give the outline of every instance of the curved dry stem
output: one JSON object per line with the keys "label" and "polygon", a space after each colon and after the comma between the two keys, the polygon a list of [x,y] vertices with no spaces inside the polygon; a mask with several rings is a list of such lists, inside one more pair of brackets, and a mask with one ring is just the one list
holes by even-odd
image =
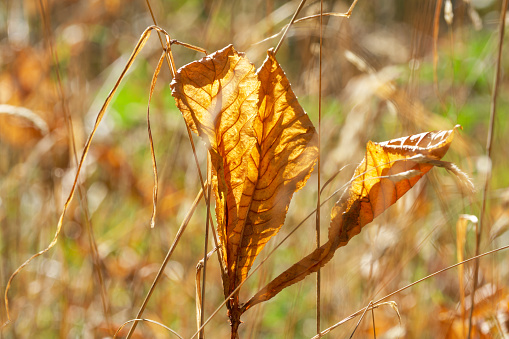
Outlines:
{"label": "curved dry stem", "polygon": [[[175,43],[199,52],[207,53],[204,49],[173,39],[169,39],[170,45],[165,48],[162,40],[159,34],[160,46],[167,52],[166,56],[167,64],[174,78],[176,73],[176,68],[172,53],[171,52],[171,45]],[[185,123],[188,137],[192,150],[201,185],[201,192],[206,192],[206,182],[204,182],[199,163],[194,142],[189,127]],[[156,277],[143,303],[138,312],[137,318],[141,317],[153,291],[160,277]],[[214,231],[214,226],[211,216],[209,212],[208,217],[214,235],[213,239],[216,247],[218,246],[217,237]],[[225,276],[225,269],[223,265],[223,262],[220,251],[218,251],[218,258],[222,276]],[[154,23],[157,27],[157,22],[151,7],[149,0],[146,0],[147,5]],[[137,321],[135,321],[130,329],[126,339],[130,339],[137,325]],[[160,271],[161,272],[169,259],[170,251],[167,255]],[[210,206],[210,200],[207,194],[205,198],[207,205]],[[168,40],[169,35],[166,35]]]}
{"label": "curved dry stem", "polygon": [[205,264],[210,258],[220,247],[216,247],[208,253],[205,257],[200,260],[196,266],[195,283],[195,287],[196,301],[195,299],[196,317],[197,327],[199,330],[204,319],[202,319],[202,313],[203,307],[202,303],[201,272]]}
{"label": "curved dry stem", "polygon": [[82,153],[72,187],[64,206],[58,222],[56,231],[52,240],[46,248],[33,255],[21,265],[16,270],[10,277],[7,283],[4,296],[5,305],[6,309],[7,321],[4,326],[11,322],[9,309],[8,294],[12,282],[19,272],[33,260],[39,256],[44,254],[54,247],[57,241],[62,228],[64,217],[74,196],[78,183],[78,179],[80,174],[94,136],[105,114],[106,110],[121,82],[129,69],[132,65],[136,57],[140,52],[150,36],[153,29],[162,33],[166,36],[168,45],[170,39],[168,34],[161,28],[157,26],[149,26],[142,34],[119,78],[118,78],[114,87],[110,92],[97,116],[94,126],[87,140]]}
{"label": "curved dry stem", "polygon": [[351,14],[352,14],[358,0],[354,0],[351,5],[347,12],[342,13],[332,12],[317,14],[309,16],[304,17],[296,20],[296,17],[302,8],[306,0],[303,0],[299,5],[290,22],[282,27],[282,29],[277,33],[258,42],[253,45],[256,45],[262,43],[277,37],[283,33],[283,35],[280,40],[274,51],[277,52],[285,37],[289,29],[292,24],[302,22],[310,19],[321,18],[325,16],[339,17],[350,18]]}
{"label": "curved dry stem", "polygon": [[163,324],[159,322],[153,320],[140,318],[138,319],[132,319],[125,322],[118,328],[114,335],[113,339],[117,338],[117,336],[122,329],[128,324],[132,322],[137,322],[142,321],[152,323],[160,326],[164,328],[169,331],[176,336],[181,339],[183,339],[183,337],[181,336],[175,331]]}
{"label": "curved dry stem", "polygon": [[203,53],[206,55],[208,55],[207,51],[201,47],[195,46],[191,44],[179,41],[176,39],[172,39],[171,42],[172,46],[174,44],[179,45],[198,52]]}
{"label": "curved dry stem", "polygon": [[284,32],[288,30],[290,25],[306,21],[311,19],[315,19],[317,18],[330,16],[331,17],[338,17],[349,18],[351,15],[351,10],[350,12],[342,13],[331,12],[323,13],[320,17],[320,14],[313,15],[304,17],[299,19],[297,19],[290,24],[288,24],[284,25],[278,33],[273,34],[273,35],[255,43],[252,45],[257,45],[275,38],[279,36]]}
{"label": "curved dry stem", "polygon": [[169,46],[169,41],[167,41],[166,48],[162,53],[152,78],[149,95],[147,110],[147,121],[148,133],[151,155],[152,162],[154,175],[153,198],[153,208],[152,215],[150,221],[150,225],[152,229],[155,225],[155,219],[157,206],[158,186],[158,179],[157,164],[155,155],[154,146],[150,124],[150,104],[160,70],[164,59],[166,54],[165,50],[166,51]]}

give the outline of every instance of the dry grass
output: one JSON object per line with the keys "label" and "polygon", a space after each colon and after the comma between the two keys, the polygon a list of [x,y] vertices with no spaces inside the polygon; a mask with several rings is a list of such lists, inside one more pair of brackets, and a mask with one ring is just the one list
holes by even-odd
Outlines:
{"label": "dry grass", "polygon": [[[433,80],[433,25],[435,1],[360,1],[350,19],[324,17],[322,100],[322,183],[343,166],[348,165],[323,192],[326,197],[350,178],[368,140],[380,141],[428,130],[449,128],[458,123],[464,127],[445,160],[453,162],[470,175],[478,191],[470,196],[452,175],[438,168],[341,250],[322,271],[322,328],[328,327],[379,298],[426,275],[457,262],[456,224],[460,214],[480,215],[483,188],[489,166],[485,148],[496,56],[499,3],[476,9],[484,26],[476,31],[466,2],[455,1],[453,25],[448,27],[441,14],[438,40],[437,84]],[[97,338],[110,336],[124,322],[134,317],[180,224],[200,188],[196,168],[183,121],[169,93],[170,72],[163,67],[151,105],[152,129],[159,168],[159,203],[155,229],[149,229],[153,178],[145,118],[151,76],[160,54],[160,42],[152,36],[114,100],[93,142],[81,181],[87,204],[76,197],[64,222],[64,229],[55,248],[26,267],[16,278],[9,293],[12,323],[0,331],[0,338]],[[0,112],[0,285],[3,289],[11,273],[28,257],[46,247],[51,240],[76,169],[74,146],[79,156],[96,115],[143,30],[153,23],[144,1],[50,1],[0,2],[0,103],[27,108],[38,117],[20,115],[6,109]],[[276,46],[278,38],[254,44],[276,33],[288,22],[298,3],[256,0],[235,2],[217,1],[151,2],[159,25],[167,30],[173,38],[202,47],[211,52],[232,43],[258,66],[265,57],[265,49]],[[461,292],[457,269],[452,269],[392,297],[402,317],[401,326],[393,308],[386,306],[374,310],[377,338],[453,337],[462,331]],[[143,316],[165,324],[187,338],[195,332],[195,266],[202,256],[206,205],[200,204]],[[242,338],[309,338],[315,334],[315,280],[310,277],[246,313],[240,334]],[[486,200],[486,214],[480,252],[509,244],[509,160],[508,79],[502,76],[492,156],[492,176]],[[297,95],[316,126],[318,117],[318,19],[293,25],[277,56]],[[508,336],[507,250],[480,260],[479,288],[474,315],[477,328],[489,328],[492,337]],[[248,283],[251,293],[314,248],[314,221],[307,222]],[[281,233],[269,243],[262,257],[316,206],[316,174],[304,190],[296,195]],[[208,266],[206,315],[210,315],[223,298],[217,259]],[[224,309],[206,327],[207,338],[228,337],[229,330]],[[137,337],[171,338],[167,330],[149,323],[138,325]],[[177,46],[172,49],[178,67],[201,57],[199,53]],[[468,312],[474,264],[464,266],[465,308]],[[471,222],[466,230],[464,258],[475,254],[475,230]],[[370,311],[357,329],[356,337],[373,337]],[[355,319],[337,328],[330,337],[349,337],[355,325]],[[325,1],[326,12],[345,12],[350,3]],[[322,234],[326,234],[333,200],[322,211]],[[304,7],[302,16],[318,13],[320,3],[314,2]],[[198,154],[204,172],[207,153],[197,138]],[[502,75],[509,71],[507,52],[502,59]],[[6,321],[3,300],[0,304],[0,322]]]}

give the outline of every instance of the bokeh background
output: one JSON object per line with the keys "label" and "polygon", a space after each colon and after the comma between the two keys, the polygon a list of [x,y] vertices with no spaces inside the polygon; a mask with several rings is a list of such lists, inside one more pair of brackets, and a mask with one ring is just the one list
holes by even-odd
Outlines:
{"label": "bokeh background", "polygon": [[[492,175],[486,201],[486,215],[480,246],[481,252],[509,244],[509,94],[509,37],[505,37],[492,158],[486,158],[486,142],[498,44],[500,0],[444,1],[435,27],[436,0],[359,1],[351,18],[324,17],[322,89],[322,183],[346,166],[323,192],[325,198],[349,180],[368,140],[381,141],[424,131],[464,126],[444,160],[452,161],[470,176],[478,191],[469,194],[454,175],[435,168],[422,182],[344,247],[322,271],[322,328],[328,327],[375,300],[403,286],[458,261],[458,239],[466,242],[459,248],[465,259],[475,254],[475,224],[469,221],[465,238],[457,236],[456,225],[461,214],[480,216],[484,183],[491,167]],[[150,228],[153,177],[146,123],[147,104],[151,78],[162,49],[154,33],[134,64],[110,106],[94,140],[80,180],[81,199],[77,193],[68,212],[56,247],[35,260],[16,277],[9,293],[12,323],[0,331],[0,338],[109,338],[122,323],[134,317],[181,223],[200,188],[198,174],[184,124],[169,90],[170,72],[164,64],[151,103],[151,121],[159,172],[159,197],[156,227]],[[76,173],[76,161],[105,98],[114,85],[143,30],[154,22],[144,0],[5,0],[0,5],[0,287],[3,292],[9,277],[28,257],[46,247],[55,233],[57,222]],[[268,40],[288,23],[298,5],[297,1],[243,0],[150,1],[157,23],[175,39],[205,48],[209,53],[232,43],[238,51],[245,51],[252,62],[259,67],[268,48],[275,47],[280,36]],[[464,338],[461,301],[469,312],[474,264],[466,264],[463,272],[452,269],[389,298],[395,307],[385,305],[374,311],[377,338]],[[150,301],[144,317],[160,322],[188,338],[195,332],[195,266],[203,255],[205,204],[201,202]],[[245,313],[240,338],[309,338],[315,334],[315,281],[312,275],[266,303]],[[293,25],[277,56],[302,104],[316,126],[318,122],[318,93],[319,19],[312,19]],[[502,338],[509,335],[508,251],[502,251],[480,260],[479,289],[475,299],[474,328],[477,338]],[[244,301],[270,280],[314,248],[314,220],[309,220],[281,246],[241,292]],[[316,172],[292,201],[285,225],[261,254],[262,258],[316,206],[317,183]],[[211,258],[207,276],[206,316],[224,300],[217,259]],[[205,328],[209,339],[230,336],[225,308]],[[167,338],[173,335],[155,324],[141,323],[136,332],[136,338]],[[178,68],[203,56],[198,53],[177,45],[172,48]],[[367,315],[356,332],[357,338],[373,336],[372,314]],[[345,12],[351,4],[346,1],[324,1],[325,12]],[[340,326],[328,337],[339,338],[351,335],[357,319]],[[337,196],[322,208],[322,238],[326,237],[330,211]],[[308,1],[299,17],[320,13],[318,1]],[[203,144],[196,137],[197,155],[205,172],[206,154]],[[0,303],[0,322],[7,321],[3,299]],[[452,20],[445,21],[444,13],[453,13]],[[433,58],[438,57],[434,80]]]}

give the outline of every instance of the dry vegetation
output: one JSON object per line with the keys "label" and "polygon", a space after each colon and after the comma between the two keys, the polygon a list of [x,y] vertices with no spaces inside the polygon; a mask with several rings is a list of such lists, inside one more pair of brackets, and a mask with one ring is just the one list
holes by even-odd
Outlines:
{"label": "dry vegetation", "polygon": [[[476,251],[475,224],[468,221],[463,249],[457,226],[461,213],[481,217],[484,184],[490,168],[485,149],[497,56],[500,3],[496,1],[453,1],[453,23],[447,24],[441,11],[437,40],[433,40],[435,1],[360,1],[350,19],[331,17],[324,18],[322,97],[322,184],[345,165],[345,169],[323,190],[326,197],[350,179],[368,140],[380,141],[430,130],[464,126],[444,159],[455,163],[471,177],[478,192],[470,195],[455,177],[442,170],[432,170],[418,185],[337,253],[322,271],[322,328],[326,328],[380,298],[431,273],[458,262],[458,245],[464,258],[472,257]],[[181,223],[201,186],[184,122],[169,89],[170,72],[163,66],[151,104],[151,120],[159,171],[159,196],[156,226],[150,229],[153,177],[146,123],[146,110],[151,78],[162,48],[154,33],[118,91],[94,140],[81,179],[80,191],[65,217],[63,231],[55,248],[32,262],[14,280],[9,295],[12,323],[1,330],[0,338],[110,338],[120,325],[135,316]],[[46,247],[51,240],[76,171],[76,161],[100,109],[143,30],[153,22],[144,0],[77,1],[73,0],[9,1],[0,2],[0,248],[0,287],[4,289],[10,276],[28,257]],[[231,43],[258,67],[279,38],[256,43],[276,33],[289,21],[298,3],[281,1],[151,1],[158,24],[176,39],[214,51]],[[374,310],[376,337],[462,338],[462,299],[468,314],[475,265],[468,263],[463,270],[451,269],[393,296],[402,321],[388,304]],[[206,206],[202,203],[198,208],[149,303],[144,317],[162,323],[188,338],[196,331],[195,308],[195,266],[202,256]],[[493,143],[491,175],[480,247],[480,253],[509,244],[509,157],[508,83],[509,62],[506,35]],[[308,338],[315,335],[315,283],[312,275],[267,302],[245,313],[240,338]],[[318,117],[318,18],[293,25],[277,56],[300,102],[316,126]],[[476,336],[502,338],[509,335],[508,250],[481,258],[474,320]],[[309,220],[277,250],[241,293],[244,300],[314,248],[314,220]],[[284,227],[259,256],[263,258],[287,233],[316,207],[316,172],[303,190],[294,195]],[[208,261],[206,312],[207,317],[224,299],[218,261]],[[206,328],[206,337],[222,338],[230,335],[224,308]],[[155,324],[141,323],[134,337],[167,338],[173,335]],[[200,58],[200,54],[176,45],[172,49],[178,67]],[[368,313],[356,332],[357,337],[373,337],[373,323]],[[328,336],[342,338],[351,335],[357,319],[342,325]],[[325,1],[325,12],[345,12],[351,3],[340,1]],[[322,210],[322,234],[326,234],[334,198]],[[196,136],[197,155],[205,174],[206,149]],[[308,2],[300,17],[319,13],[319,2]],[[437,82],[433,71],[434,43],[437,48]],[[0,323],[7,320],[3,299],[0,305]]]}

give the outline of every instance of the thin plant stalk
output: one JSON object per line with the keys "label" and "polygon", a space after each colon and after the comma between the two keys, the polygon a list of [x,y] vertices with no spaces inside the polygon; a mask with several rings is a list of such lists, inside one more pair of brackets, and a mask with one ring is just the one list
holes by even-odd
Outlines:
{"label": "thin plant stalk", "polygon": [[371,311],[372,315],[372,322],[373,334],[373,338],[376,339],[376,334],[375,317],[374,310],[372,307]]}
{"label": "thin plant stalk", "polygon": [[[496,108],[501,74],[500,73],[502,54],[503,42],[505,30],[505,25],[506,13],[508,5],[508,0],[503,0],[500,13],[499,26],[499,31],[498,52],[494,77],[494,82],[491,101],[489,129],[487,139],[487,157],[491,162],[492,156],[492,146],[496,113]],[[480,245],[482,232],[485,221],[486,203],[490,180],[491,178],[491,166],[490,166],[487,173],[482,198],[482,205],[476,237],[476,255],[478,255],[480,251]],[[477,259],[475,263],[473,282],[473,289],[471,295],[471,307],[469,317],[469,321],[468,338],[471,339],[472,329],[472,319],[475,306],[474,299],[478,283],[479,263]]]}
{"label": "thin plant stalk", "polygon": [[[191,218],[194,213],[199,202],[203,196],[203,190],[202,188],[194,200],[192,205],[181,224],[173,242],[170,248],[167,253],[165,258],[156,275],[150,289],[145,298],[135,319],[140,319],[157,284],[164,271],[165,268],[168,263],[184,232]],[[133,333],[137,325],[138,320],[134,320],[129,332],[127,338]],[[206,182],[206,187],[210,186]]]}
{"label": "thin plant stalk", "polygon": [[175,331],[163,324],[159,322],[149,319],[135,318],[137,319],[132,319],[125,322],[118,328],[114,335],[113,339],[116,339],[121,330],[128,324],[132,322],[137,322],[141,321],[155,324],[160,326],[164,328],[170,332],[174,335],[181,339],[183,339],[183,337],[181,336]]}
{"label": "thin plant stalk", "polygon": [[438,38],[440,23],[440,17],[442,6],[443,0],[437,0],[435,7],[435,10],[433,24],[433,80],[435,93],[443,106],[443,101],[439,91],[437,65],[438,67]]}
{"label": "thin plant stalk", "polygon": [[[344,17],[349,18],[351,15],[355,7],[358,0],[354,0],[346,13],[325,13],[321,12],[321,14],[313,15],[305,17],[306,18],[296,19],[297,16],[305,4],[306,0],[302,0],[299,5],[294,14],[290,22],[284,28],[282,36],[275,49],[274,48],[274,53],[276,54],[285,38],[290,27],[294,23],[300,22],[306,20],[319,17],[321,18],[324,16],[331,16]],[[270,37],[259,42],[259,43],[268,40],[266,39],[274,38],[281,33],[277,33],[277,34]]]}
{"label": "thin plant stalk", "polygon": [[[356,325],[349,338],[352,339],[361,322],[365,315],[368,310],[373,304],[373,302],[372,299],[364,310]],[[317,335],[320,337],[320,334]],[[370,309],[373,310],[373,309],[374,308]]]}
{"label": "thin plant stalk", "polygon": [[[208,241],[209,227],[210,203],[210,199],[207,199],[207,208],[205,228],[204,245],[204,253],[203,274],[202,278],[201,301],[200,328],[202,324],[203,326],[204,318],[205,292],[206,282],[207,255],[208,251]],[[212,166],[210,153],[208,153],[207,160],[207,179],[210,183],[212,179]],[[213,185],[208,185],[207,197],[211,197],[211,186]],[[204,331],[203,327],[199,334],[199,338],[202,339],[204,338]]]}
{"label": "thin plant stalk", "polygon": [[[57,51],[54,49],[51,37],[51,32],[47,16],[48,16],[43,0],[39,0],[39,7],[46,37],[51,54],[53,58],[53,64],[57,80],[58,93],[61,101],[64,118],[66,125],[72,152],[72,157],[76,166],[79,162],[77,154],[76,141],[74,135],[74,129],[73,124],[62,83],[59,64],[60,64]],[[101,268],[101,261],[98,252],[97,243],[93,232],[93,228],[89,212],[87,199],[86,195],[83,191],[83,187],[80,183],[78,186],[78,195],[81,207],[84,214],[84,219],[87,231],[88,239],[93,259],[94,271],[97,275],[99,283],[101,299],[103,310],[105,316],[108,329],[112,329],[112,325],[109,313],[108,299]]]}
{"label": "thin plant stalk", "polygon": [[287,34],[288,31],[291,26],[295,21],[297,16],[303,7],[306,1],[307,0],[301,0],[290,22],[286,27],[280,40],[274,50],[274,54],[277,54],[278,51]]}
{"label": "thin plant stalk", "polygon": [[[321,201],[320,197],[321,187],[321,129],[322,99],[321,95],[322,93],[322,56],[323,34],[323,0],[320,0],[320,16],[319,53],[319,69],[318,104],[318,115],[319,119],[318,126],[318,146],[317,169],[317,202],[315,236],[316,248],[320,248],[320,235],[321,215],[320,210]],[[318,268],[316,278],[316,333],[320,334],[321,308],[321,270]]]}

